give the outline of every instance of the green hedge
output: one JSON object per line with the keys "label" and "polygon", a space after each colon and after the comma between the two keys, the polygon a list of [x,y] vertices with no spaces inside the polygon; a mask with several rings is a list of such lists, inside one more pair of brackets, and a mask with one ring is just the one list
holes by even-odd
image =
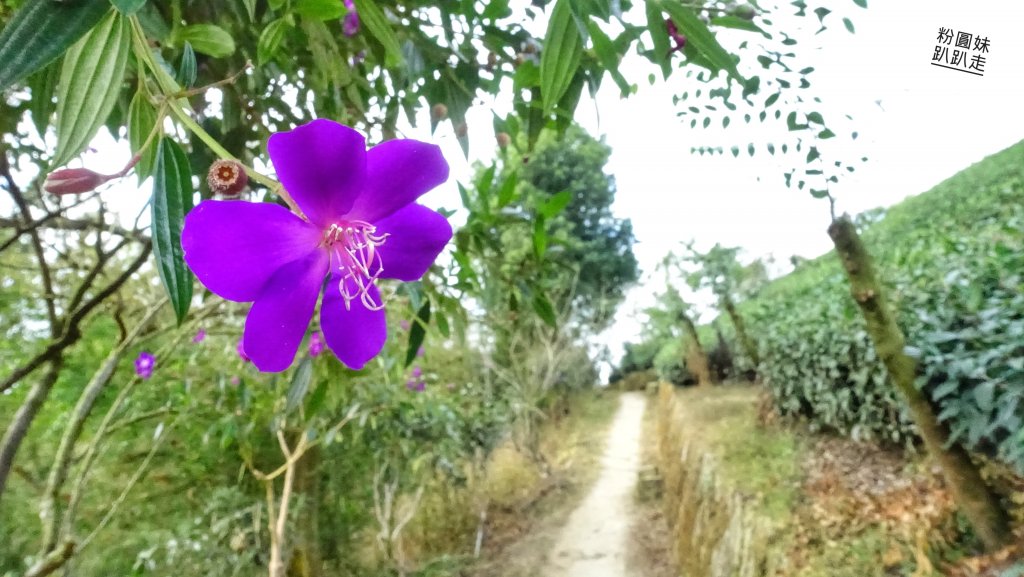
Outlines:
{"label": "green hedge", "polygon": [[[908,351],[920,359],[918,385],[926,390],[956,438],[973,450],[1000,457],[1024,473],[1024,283],[1024,141],[961,172],[931,190],[894,206],[879,220],[880,210],[861,217],[865,241],[875,260],[908,339]],[[781,413],[806,417],[812,425],[853,436],[904,444],[914,442],[913,427],[873,351],[836,256],[832,253],[803,264],[793,273],[774,282],[740,308],[755,332],[762,355],[761,376],[774,392]]]}

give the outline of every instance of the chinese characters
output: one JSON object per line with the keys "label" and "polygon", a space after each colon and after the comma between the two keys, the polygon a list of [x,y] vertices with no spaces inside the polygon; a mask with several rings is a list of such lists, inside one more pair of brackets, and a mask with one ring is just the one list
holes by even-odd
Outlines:
{"label": "chinese characters", "polygon": [[950,28],[940,27],[931,61],[932,65],[960,71],[976,75],[983,76],[986,56],[989,51],[990,41],[988,37],[961,31],[955,31]]}

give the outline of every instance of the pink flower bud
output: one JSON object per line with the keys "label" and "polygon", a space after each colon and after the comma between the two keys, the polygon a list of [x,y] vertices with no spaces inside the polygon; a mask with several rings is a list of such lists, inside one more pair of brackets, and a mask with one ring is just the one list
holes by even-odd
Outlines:
{"label": "pink flower bud", "polygon": [[71,194],[79,194],[93,191],[99,186],[110,180],[111,176],[103,175],[84,168],[73,168],[54,171],[47,176],[43,184],[43,189],[49,193],[58,195]]}

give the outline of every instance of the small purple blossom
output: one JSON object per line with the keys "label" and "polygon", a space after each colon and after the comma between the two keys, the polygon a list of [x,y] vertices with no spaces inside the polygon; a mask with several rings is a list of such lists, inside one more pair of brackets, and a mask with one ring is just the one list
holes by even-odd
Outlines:
{"label": "small purple blossom", "polygon": [[344,5],[348,11],[343,18],[342,26],[343,34],[347,37],[351,37],[358,33],[360,26],[360,19],[353,0],[344,0]]}
{"label": "small purple blossom", "polygon": [[409,330],[411,326],[408,320],[401,320],[399,324],[400,328],[404,331],[408,331]]}
{"label": "small purple blossom", "polygon": [[197,332],[192,339],[192,343],[197,344],[202,342],[206,336],[206,332],[204,328],[200,328]]}
{"label": "small purple blossom", "polygon": [[423,357],[425,354],[425,350],[422,346],[418,348],[416,355],[418,357]]}
{"label": "small purple blossom", "polygon": [[153,370],[155,366],[155,357],[150,353],[146,351],[142,351],[135,360],[135,370],[137,375],[144,380],[148,380],[152,375]]}
{"label": "small purple blossom", "polygon": [[324,347],[319,331],[314,331],[309,338],[308,349],[308,353],[310,357],[316,357],[322,352]]}
{"label": "small purple blossom", "polygon": [[422,377],[422,371],[421,367],[417,366],[414,366],[411,372],[411,373],[414,378],[418,378]]}
{"label": "small purple blossom", "polygon": [[246,320],[240,354],[250,358],[262,372],[281,372],[291,365],[324,289],[319,323],[326,344],[347,367],[358,370],[381,351],[387,336],[385,311],[377,283],[378,279],[419,280],[452,237],[452,228],[444,216],[414,201],[449,178],[449,168],[438,146],[409,139],[390,140],[367,150],[364,136],[350,128],[324,118],[269,137],[268,148],[277,176],[306,217],[302,218],[273,203],[215,200],[204,200],[186,216],[181,240],[186,263],[207,288],[227,300],[253,303]]}
{"label": "small purple blossom", "polygon": [[675,46],[668,52],[671,54],[684,48],[687,41],[686,36],[680,33],[676,25],[673,20],[670,18],[665,21],[667,31]]}
{"label": "small purple blossom", "polygon": [[425,391],[426,385],[424,381],[420,380],[411,379],[407,381],[406,386],[408,390],[417,392],[421,392]]}
{"label": "small purple blossom", "polygon": [[229,383],[233,386],[239,386],[241,382],[240,378],[236,375],[233,375],[230,379]]}

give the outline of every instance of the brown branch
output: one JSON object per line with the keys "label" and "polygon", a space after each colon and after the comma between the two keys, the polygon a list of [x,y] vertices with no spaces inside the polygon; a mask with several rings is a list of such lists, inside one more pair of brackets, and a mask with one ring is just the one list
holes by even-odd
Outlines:
{"label": "brown branch", "polygon": [[58,207],[54,210],[50,210],[46,214],[27,225],[21,224],[18,219],[8,218],[0,218],[0,228],[14,228],[14,234],[0,245],[0,252],[2,252],[17,242],[22,235],[39,228],[56,218],[67,209],[76,207],[92,200],[93,196],[84,196],[73,203],[67,206]]}
{"label": "brown branch", "polygon": [[59,376],[63,358],[58,356],[50,360],[50,368],[45,375],[33,385],[26,398],[15,414],[0,443],[0,499],[2,499],[6,484],[16,453],[28,431],[30,426]]}
{"label": "brown branch", "polygon": [[23,577],[43,577],[52,573],[64,566],[74,553],[76,545],[73,541],[65,541],[60,548],[56,549],[42,559],[25,573]]}
{"label": "brown branch", "polygon": [[[34,252],[38,263],[44,291],[44,297],[50,328],[50,335],[53,339],[59,334],[60,328],[56,310],[51,271],[46,259],[42,244],[37,230],[31,229],[29,233]],[[31,224],[33,220],[30,209],[20,188],[16,183],[11,173],[6,151],[0,154],[0,173],[6,181],[8,191],[22,215],[22,223],[27,226]]]}
{"label": "brown branch", "polygon": [[[103,231],[146,243],[150,242],[149,238],[139,231],[128,229],[118,226],[90,220],[78,220],[61,217],[56,214],[52,217],[45,217],[34,222],[34,228],[45,228],[57,230],[76,231]],[[0,217],[0,228],[16,228],[22,226],[17,219]]]}
{"label": "brown branch", "polygon": [[146,244],[136,259],[117,278],[71,314],[60,337],[31,359],[17,368],[0,383],[0,393],[5,391],[38,368],[47,361],[59,358],[62,352],[81,338],[80,324],[96,307],[113,294],[142,266],[147,259],[151,250],[151,245]]}

